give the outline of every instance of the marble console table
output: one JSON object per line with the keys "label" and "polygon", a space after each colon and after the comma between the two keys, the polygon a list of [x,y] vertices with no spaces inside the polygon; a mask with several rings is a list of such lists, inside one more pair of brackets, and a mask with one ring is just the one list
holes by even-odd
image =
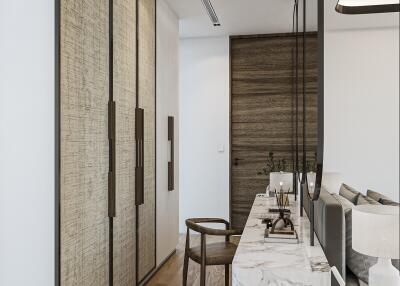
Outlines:
{"label": "marble console table", "polygon": [[268,213],[268,208],[276,208],[276,198],[270,198],[263,194],[259,194],[256,198],[253,205],[242,236],[232,265],[232,286],[287,286],[291,285],[300,286],[331,286],[331,278],[330,267],[323,251],[316,237],[315,238],[315,246],[310,247],[309,232],[310,223],[304,212],[304,217],[299,217],[299,202],[294,202],[294,196],[289,196],[290,200],[291,218],[299,237],[299,244],[273,243],[264,242],[264,238],[265,224],[262,223],[262,219],[267,217],[276,216]]}

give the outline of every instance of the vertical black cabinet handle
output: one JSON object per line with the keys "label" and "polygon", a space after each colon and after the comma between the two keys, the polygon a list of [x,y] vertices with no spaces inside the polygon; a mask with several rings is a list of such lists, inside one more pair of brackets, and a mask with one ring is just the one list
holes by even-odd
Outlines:
{"label": "vertical black cabinet handle", "polygon": [[135,178],[135,202],[137,206],[144,204],[144,109],[140,108],[136,108],[135,113],[135,124],[136,130],[135,134],[136,144],[136,157]]}
{"label": "vertical black cabinet handle", "polygon": [[168,118],[168,141],[170,141],[170,160],[168,163],[168,191],[173,191],[174,189],[174,117],[170,116]]}
{"label": "vertical black cabinet handle", "polygon": [[108,105],[108,126],[109,152],[109,162],[108,185],[108,217],[116,217],[116,208],[115,204],[116,202],[115,195],[116,197],[115,190],[116,183],[115,176],[116,175],[115,168],[115,129],[116,119],[115,121],[116,108],[115,101],[110,101]]}

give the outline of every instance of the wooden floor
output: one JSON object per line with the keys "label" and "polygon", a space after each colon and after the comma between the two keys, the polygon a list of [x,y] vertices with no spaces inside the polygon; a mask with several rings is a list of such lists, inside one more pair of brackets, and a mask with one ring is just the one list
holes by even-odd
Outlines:
{"label": "wooden floor", "polygon": [[[176,252],[158,272],[146,285],[151,286],[178,286],[182,285],[182,275],[184,254],[185,236],[181,235],[179,239],[179,243]],[[208,266],[207,269],[206,285],[213,286],[224,286],[224,266]],[[195,285],[200,285],[200,265],[195,262],[189,260],[188,281],[187,286]],[[191,238],[191,246],[200,245],[200,236],[194,235]],[[207,243],[219,241],[223,241],[225,237],[215,237],[207,236]]]}

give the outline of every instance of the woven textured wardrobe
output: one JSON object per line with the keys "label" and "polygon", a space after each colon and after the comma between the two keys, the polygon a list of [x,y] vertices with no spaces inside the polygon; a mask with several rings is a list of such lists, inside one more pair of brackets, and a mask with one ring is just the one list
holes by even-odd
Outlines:
{"label": "woven textured wardrobe", "polygon": [[156,267],[156,215],[155,190],[156,154],[155,97],[156,73],[155,68],[156,30],[156,0],[56,0],[56,28],[57,48],[56,72],[57,132],[58,136],[57,161],[59,166],[56,176],[56,208],[57,212],[56,241],[56,286],[111,286],[139,285]]}

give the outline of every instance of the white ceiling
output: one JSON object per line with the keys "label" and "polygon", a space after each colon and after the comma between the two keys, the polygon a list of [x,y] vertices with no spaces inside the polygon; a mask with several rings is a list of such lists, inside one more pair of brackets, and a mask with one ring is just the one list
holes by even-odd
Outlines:
{"label": "white ceiling", "polygon": [[[272,33],[292,32],[292,17],[294,0],[211,0],[220,22],[221,27],[214,27],[201,1],[202,0],[166,0],[180,19],[180,38],[204,37],[238,35]],[[307,0],[307,30],[317,31],[317,0]],[[301,8],[298,15],[302,15]]]}

